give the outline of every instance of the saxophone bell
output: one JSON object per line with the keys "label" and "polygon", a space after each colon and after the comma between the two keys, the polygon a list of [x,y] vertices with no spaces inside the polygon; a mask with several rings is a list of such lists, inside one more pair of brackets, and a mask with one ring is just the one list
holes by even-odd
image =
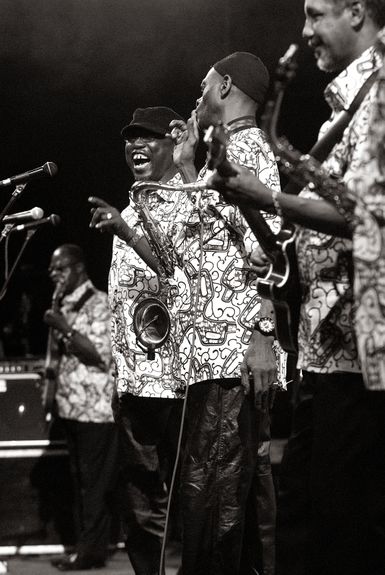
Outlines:
{"label": "saxophone bell", "polygon": [[147,298],[136,306],[133,321],[133,326],[138,345],[146,352],[149,360],[155,359],[155,350],[163,345],[169,337],[170,329],[170,318],[168,310],[162,301],[156,298]]}

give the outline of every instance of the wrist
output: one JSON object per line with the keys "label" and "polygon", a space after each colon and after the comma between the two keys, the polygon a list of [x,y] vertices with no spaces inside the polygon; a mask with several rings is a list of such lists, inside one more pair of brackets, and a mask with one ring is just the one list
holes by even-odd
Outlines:
{"label": "wrist", "polygon": [[126,226],[124,230],[119,235],[120,239],[122,239],[128,246],[133,247],[139,241],[140,237],[136,231]]}
{"label": "wrist", "polygon": [[177,166],[179,172],[180,172],[182,179],[184,183],[190,183],[196,181],[197,177],[197,171],[193,162],[189,163],[179,163]]}

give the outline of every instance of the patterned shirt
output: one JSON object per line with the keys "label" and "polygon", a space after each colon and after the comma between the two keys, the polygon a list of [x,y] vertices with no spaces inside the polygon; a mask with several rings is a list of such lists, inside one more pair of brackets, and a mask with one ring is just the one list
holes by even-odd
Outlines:
{"label": "patterned shirt", "polygon": [[[167,280],[166,293],[160,293],[160,284],[154,271],[146,265],[134,249],[115,236],[113,243],[113,251],[109,279],[109,299],[112,312],[112,350],[116,371],[116,386],[119,394],[131,393],[136,396],[170,398],[180,397],[183,393],[185,382],[181,375],[179,356],[180,334],[177,311],[188,296],[189,287],[181,269],[179,256],[185,223],[192,208],[191,199],[187,193],[179,191],[167,191],[159,190],[147,192],[146,204],[154,220],[173,245],[173,250],[167,253],[174,266],[174,275]],[[170,336],[163,346],[155,350],[155,360],[149,360],[145,351],[138,345],[133,326],[133,318],[137,304],[149,297],[160,297],[165,303],[170,315],[171,325]],[[134,203],[122,211],[122,216],[129,226],[141,237],[144,233],[139,215]],[[167,183],[176,186],[181,183],[181,176],[177,175]]]}
{"label": "patterned shirt", "polygon": [[[186,379],[191,372],[191,383],[213,379],[239,377],[241,361],[250,341],[254,325],[259,312],[261,299],[257,292],[255,277],[249,273],[249,255],[257,245],[257,241],[238,208],[223,202],[218,193],[211,189],[196,195],[195,207],[187,222],[184,252],[184,268],[190,287],[191,297],[180,310],[180,320],[183,333],[183,339],[180,350],[182,366]],[[229,141],[227,147],[227,158],[250,169],[269,187],[279,189],[279,175],[274,156],[263,133],[250,118],[242,118],[229,126]],[[278,217],[265,214],[265,218],[272,229],[278,232],[280,225]],[[198,180],[204,180],[210,175],[206,167],[200,172]],[[284,379],[284,364],[280,372],[280,380]]]}
{"label": "patterned shirt", "polygon": [[[346,239],[334,237],[311,230],[299,227],[296,246],[302,293],[301,318],[299,332],[299,352],[298,367],[308,371],[323,373],[340,372],[360,372],[354,328],[354,319],[352,282],[353,276],[352,242]],[[362,163],[360,148],[368,137],[368,115],[373,99],[373,89],[371,89],[346,129],[340,142],[336,144],[323,165],[327,172],[347,182],[359,170]],[[333,111],[331,119],[321,127],[320,135],[325,133],[340,111],[348,108],[360,88],[373,71],[380,65],[379,55],[371,48],[366,51],[329,84],[325,92],[325,97]],[[307,197],[319,198],[307,188],[301,194]]]}
{"label": "patterned shirt", "polygon": [[[355,175],[347,181],[350,188],[356,196],[357,202],[356,207],[357,225],[354,230],[353,243],[354,271],[355,270],[354,284],[356,315],[356,333],[360,360],[365,383],[370,390],[385,390],[385,64],[383,63],[372,92],[372,103],[370,111],[368,136],[360,147],[360,164]],[[379,35],[379,47],[385,55],[385,27]]]}
{"label": "patterned shirt", "polygon": [[[60,310],[71,327],[91,341],[102,359],[105,368],[86,365],[79,360],[75,355],[65,352],[61,357],[58,369],[58,386],[56,394],[56,399],[59,417],[85,422],[92,422],[101,423],[113,421],[111,406],[113,387],[113,379],[111,369],[110,316],[107,294],[95,289],[91,281],[87,280],[70,294],[63,298]],[[95,292],[85,302],[79,310],[76,309],[78,303],[84,294],[91,289]]]}

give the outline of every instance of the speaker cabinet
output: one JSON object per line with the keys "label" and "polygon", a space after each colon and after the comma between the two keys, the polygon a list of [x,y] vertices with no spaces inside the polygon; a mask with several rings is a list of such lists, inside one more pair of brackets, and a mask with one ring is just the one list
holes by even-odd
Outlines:
{"label": "speaker cabinet", "polygon": [[49,429],[47,424],[42,406],[41,393],[41,378],[39,374],[35,373],[26,373],[12,374],[0,374],[0,449],[3,442],[13,441],[24,442],[30,440],[47,440],[49,435]]}
{"label": "speaker cabinet", "polygon": [[[0,546],[59,544],[67,546],[73,544],[75,531],[72,513],[73,501],[68,454],[64,434],[58,422],[49,425],[46,421],[41,399],[41,375],[29,371],[16,373],[4,373],[0,373]],[[18,366],[6,365],[6,371],[18,371]]]}
{"label": "speaker cabinet", "polygon": [[73,504],[68,456],[63,449],[60,453],[57,449],[51,450],[49,445],[45,450],[32,449],[0,450],[0,546],[6,546],[45,545],[60,544],[64,546],[72,546],[75,541],[75,530],[72,512]]}

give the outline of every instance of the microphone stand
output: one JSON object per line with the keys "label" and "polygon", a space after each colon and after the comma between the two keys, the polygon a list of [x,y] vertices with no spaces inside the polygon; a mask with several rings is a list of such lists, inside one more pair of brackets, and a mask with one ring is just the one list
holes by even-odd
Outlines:
{"label": "microphone stand", "polygon": [[[6,294],[9,283],[14,273],[22,255],[24,252],[29,242],[37,231],[36,229],[32,229],[27,231],[24,241],[16,258],[9,273],[6,265],[5,276],[5,280],[3,285],[0,291],[0,302]],[[7,249],[7,243],[6,245],[6,251]]]}
{"label": "microphone stand", "polygon": [[3,220],[5,215],[6,215],[13,204],[23,191],[28,183],[23,183],[18,185],[17,185],[11,195],[11,197],[4,208],[3,209],[0,214],[0,224]]}

